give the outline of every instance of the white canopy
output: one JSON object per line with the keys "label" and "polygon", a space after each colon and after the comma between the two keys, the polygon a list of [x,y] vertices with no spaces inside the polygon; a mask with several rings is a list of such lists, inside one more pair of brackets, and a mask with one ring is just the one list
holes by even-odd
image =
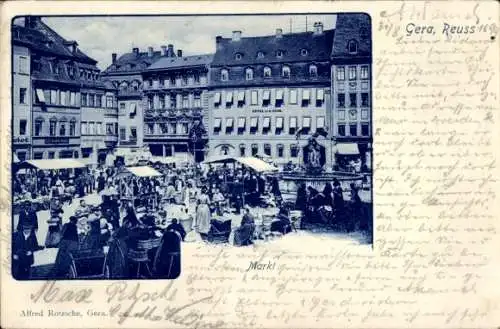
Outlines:
{"label": "white canopy", "polygon": [[343,155],[358,155],[359,153],[359,151],[358,144],[354,143],[337,143],[336,145],[337,151],[336,149],[336,153]]}
{"label": "white canopy", "polygon": [[255,157],[240,157],[235,159],[245,166],[249,167],[258,172],[267,172],[276,171],[279,169],[274,166],[269,164],[262,160]]}
{"label": "white canopy", "polygon": [[22,163],[20,167],[29,168],[35,168],[43,170],[71,169],[74,168],[82,168],[87,165],[75,159],[40,159],[38,160],[27,160]]}
{"label": "white canopy", "polygon": [[136,176],[141,177],[151,177],[162,176],[162,174],[154,169],[148,166],[139,166],[137,167],[127,167],[126,169],[130,172]]}
{"label": "white canopy", "polygon": [[177,162],[178,160],[177,158],[169,156],[164,157],[162,156],[152,156],[150,160],[152,162],[158,162],[164,164],[169,164]]}

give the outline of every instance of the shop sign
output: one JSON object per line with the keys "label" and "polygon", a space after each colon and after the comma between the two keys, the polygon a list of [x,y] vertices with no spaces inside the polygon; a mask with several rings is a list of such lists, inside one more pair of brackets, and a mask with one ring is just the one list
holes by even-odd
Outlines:
{"label": "shop sign", "polygon": [[69,138],[67,137],[49,137],[45,138],[45,144],[69,144]]}
{"label": "shop sign", "polygon": [[15,144],[31,144],[31,140],[30,137],[15,137],[12,139],[12,143]]}
{"label": "shop sign", "polygon": [[256,109],[251,111],[253,112],[251,113],[281,113],[282,111],[282,109]]}

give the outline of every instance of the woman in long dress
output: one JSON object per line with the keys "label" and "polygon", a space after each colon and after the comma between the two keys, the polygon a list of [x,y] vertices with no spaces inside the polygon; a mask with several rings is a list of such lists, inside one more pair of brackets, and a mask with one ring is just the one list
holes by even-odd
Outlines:
{"label": "woman in long dress", "polygon": [[208,197],[206,188],[203,188],[199,197],[198,198],[197,203],[198,203],[196,211],[196,216],[194,224],[194,228],[198,233],[203,234],[208,234],[210,227],[210,220],[211,216],[209,207],[210,201],[209,197]]}

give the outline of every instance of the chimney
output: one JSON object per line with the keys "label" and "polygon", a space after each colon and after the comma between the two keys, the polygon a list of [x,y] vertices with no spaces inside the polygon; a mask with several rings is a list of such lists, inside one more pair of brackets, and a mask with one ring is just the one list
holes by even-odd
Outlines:
{"label": "chimney", "polygon": [[240,31],[233,31],[232,34],[232,41],[239,41],[241,40],[241,36],[242,32]]}
{"label": "chimney", "polygon": [[283,30],[281,28],[277,28],[276,31],[276,38],[281,38],[282,36]]}
{"label": "chimney", "polygon": [[139,48],[135,47],[133,49],[133,54],[134,52],[135,56],[139,56]]}
{"label": "chimney", "polygon": [[175,57],[174,51],[174,47],[173,44],[169,44],[168,47],[168,53],[167,57]]}
{"label": "chimney", "polygon": [[150,46],[149,48],[148,46],[148,57],[153,57],[154,55],[154,48]]}
{"label": "chimney", "polygon": [[178,49],[177,52],[177,57],[182,57],[182,50]]}
{"label": "chimney", "polygon": [[314,26],[314,34],[317,35],[322,34],[323,32],[323,23],[321,22],[315,22],[313,26]]}
{"label": "chimney", "polygon": [[115,64],[117,58],[117,54],[116,53],[112,53],[112,64]]}
{"label": "chimney", "polygon": [[216,48],[217,50],[221,49],[222,36],[218,35],[217,37],[216,35]]}
{"label": "chimney", "polygon": [[167,46],[163,45],[161,47],[162,56],[167,56]]}

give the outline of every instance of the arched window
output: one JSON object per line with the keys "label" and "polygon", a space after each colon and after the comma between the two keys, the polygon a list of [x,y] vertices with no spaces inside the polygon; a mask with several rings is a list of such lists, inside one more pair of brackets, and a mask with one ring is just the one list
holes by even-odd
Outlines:
{"label": "arched window", "polygon": [[271,68],[266,66],[267,67],[264,67],[263,73],[265,78],[270,77],[271,77]]}
{"label": "arched window", "polygon": [[49,124],[50,122],[49,129],[49,135],[52,136],[56,136],[56,132],[57,120],[56,118],[51,118]]}
{"label": "arched window", "polygon": [[239,147],[240,152],[240,156],[242,156],[242,157],[246,155],[246,148],[245,144],[240,144]]}
{"label": "arched window", "polygon": [[258,51],[260,52],[257,52],[257,58],[261,59],[264,58],[264,53],[262,51]]}
{"label": "arched window", "polygon": [[243,56],[242,55],[241,53],[236,53],[235,56],[235,60],[241,60]]}
{"label": "arched window", "polygon": [[281,50],[277,50],[279,51],[276,51],[276,57],[278,58],[282,58],[284,54],[285,53]]}
{"label": "arched window", "polygon": [[286,66],[283,66],[282,69],[282,77],[287,79],[290,78],[290,67]]}
{"label": "arched window", "polygon": [[229,147],[227,145],[223,145],[222,147],[221,145],[220,151],[220,155],[229,155]]}
{"label": "arched window", "polygon": [[357,53],[358,49],[358,45],[356,41],[354,40],[350,40],[348,44],[348,49],[349,53]]}
{"label": "arched window", "polygon": [[264,154],[268,156],[271,156],[271,144],[266,143],[265,145],[264,143]]}
{"label": "arched window", "polygon": [[309,73],[310,77],[317,77],[318,73],[317,70],[317,66],[315,65],[310,65],[309,68]]}
{"label": "arched window", "polygon": [[229,75],[229,71],[226,69],[222,69],[221,72],[221,81],[228,81]]}
{"label": "arched window", "polygon": [[258,154],[258,144],[252,144],[251,147],[252,156],[254,156]]}
{"label": "arched window", "polygon": [[123,81],[123,83],[122,81],[119,87],[121,88],[119,89],[126,89],[128,87],[128,83],[127,81]]}
{"label": "arched window", "polygon": [[245,71],[245,76],[246,80],[253,80],[253,69],[249,68],[248,67]]}
{"label": "arched window", "polygon": [[308,50],[306,49],[301,49],[300,53],[302,57],[303,56],[307,56],[308,54]]}

